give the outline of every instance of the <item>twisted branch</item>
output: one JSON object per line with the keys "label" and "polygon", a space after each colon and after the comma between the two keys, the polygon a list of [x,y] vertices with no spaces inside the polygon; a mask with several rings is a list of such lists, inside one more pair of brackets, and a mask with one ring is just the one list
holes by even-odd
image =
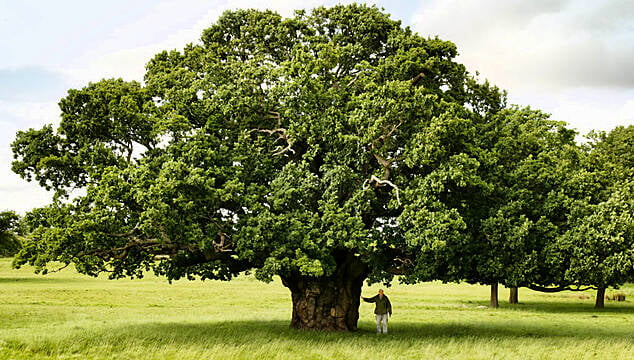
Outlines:
{"label": "twisted branch", "polygon": [[414,85],[425,76],[424,72],[420,72],[420,73],[410,80],[410,84],[413,86]]}
{"label": "twisted branch", "polygon": [[287,143],[287,147],[278,146],[273,154],[276,155],[280,155],[290,151],[293,155],[295,152],[292,148],[292,140],[289,138],[285,128],[281,127],[281,117],[279,112],[269,111],[269,114],[268,118],[273,119],[277,119],[277,128],[271,130],[267,129],[253,129],[248,132],[250,133],[255,131],[265,133],[272,135],[277,134],[278,138],[274,141],[282,140]]}
{"label": "twisted branch", "polygon": [[165,247],[165,243],[152,239],[148,240],[144,240],[140,239],[135,236],[131,236],[129,240],[132,240],[125,245],[120,247],[108,249],[97,249],[89,251],[82,251],[77,254],[78,257],[89,256],[97,256],[103,258],[107,257],[120,260],[126,257],[130,249],[135,248],[150,248],[159,246],[163,246],[165,249],[172,248],[172,252],[175,252],[174,247]]}
{"label": "twisted branch", "polygon": [[225,241],[227,237],[227,235],[219,230],[217,233],[219,238],[219,241],[212,241],[215,250],[219,252],[230,252],[234,250],[230,248],[231,244],[225,244]]}
{"label": "twisted branch", "polygon": [[401,205],[400,201],[399,192],[399,188],[389,180],[384,180],[380,179],[374,175],[372,175],[369,180],[369,181],[366,179],[363,184],[363,190],[364,190],[368,189],[371,184],[374,184],[375,189],[376,188],[381,187],[385,185],[389,185],[390,186],[394,189],[396,190],[396,195],[398,204]]}
{"label": "twisted branch", "polygon": [[410,268],[414,267],[414,264],[412,260],[408,258],[404,258],[397,256],[396,256],[392,259],[396,262],[400,264],[396,265],[395,265],[388,268],[388,271],[396,275],[405,275],[406,271],[406,268]]}
{"label": "twisted branch", "polygon": [[384,169],[384,174],[381,180],[387,180],[390,175],[390,170],[392,163],[399,160],[399,158],[388,160],[377,154],[375,151],[378,147],[376,144],[380,141],[384,141],[388,138],[391,137],[394,132],[402,125],[403,121],[401,120],[398,124],[393,127],[387,134],[384,134],[370,144],[372,152],[372,154]]}
{"label": "twisted branch", "polygon": [[370,184],[374,184],[374,187],[377,188],[386,185],[390,186],[396,190],[397,201],[399,205],[401,204],[400,199],[399,192],[399,188],[395,184],[388,180],[390,176],[391,172],[390,168],[394,162],[400,160],[400,156],[394,159],[389,160],[376,153],[375,150],[378,148],[377,143],[380,141],[384,141],[388,138],[392,136],[395,131],[402,125],[403,121],[401,120],[398,124],[393,127],[388,133],[382,135],[377,139],[370,144],[372,154],[379,163],[384,169],[384,173],[381,179],[373,175],[368,179],[370,180],[366,179],[363,184],[363,189],[366,190]]}

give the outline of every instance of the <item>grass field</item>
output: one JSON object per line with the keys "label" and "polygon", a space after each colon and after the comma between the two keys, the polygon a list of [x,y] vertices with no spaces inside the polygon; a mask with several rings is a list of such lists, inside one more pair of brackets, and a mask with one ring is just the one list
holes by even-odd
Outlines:
{"label": "grass field", "polygon": [[[29,268],[11,269],[9,259],[0,259],[0,358],[5,359],[278,359],[451,359],[634,359],[634,285],[623,288],[629,299],[623,302],[606,301],[606,309],[595,312],[593,292],[546,294],[520,289],[520,305],[509,306],[502,300],[500,309],[482,309],[488,302],[488,287],[474,285],[427,283],[412,286],[396,285],[385,289],[394,306],[389,335],[375,335],[371,304],[362,303],[360,311],[359,331],[352,333],[325,333],[289,330],[291,306],[289,292],[277,281],[267,285],[245,276],[228,283],[207,281],[177,281],[170,285],[166,280],[150,276],[141,280],[124,280],[112,281],[87,277],[68,270],[44,276],[34,275]],[[374,295],[379,286],[364,287],[364,296]],[[502,288],[499,294],[504,301],[509,294]]]}

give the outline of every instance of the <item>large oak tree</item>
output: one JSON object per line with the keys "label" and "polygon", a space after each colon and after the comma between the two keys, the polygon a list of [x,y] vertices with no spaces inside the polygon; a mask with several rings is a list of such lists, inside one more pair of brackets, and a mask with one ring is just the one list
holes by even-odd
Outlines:
{"label": "large oak tree", "polygon": [[[267,281],[278,275],[291,292],[293,304],[292,327],[305,329],[356,330],[361,287],[364,280],[389,282],[396,274],[411,282],[439,277],[426,254],[432,249],[468,244],[473,237],[472,218],[482,210],[483,199],[493,186],[480,170],[481,127],[505,106],[505,96],[496,87],[478,82],[454,58],[458,55],[454,43],[420,36],[372,6],[354,5],[301,11],[289,19],[269,11],[241,10],[225,13],[203,33],[200,43],[187,45],[183,51],[163,51],[148,62],[144,84],[106,79],[69,92],[60,103],[62,114],[60,125],[19,132],[13,146],[15,172],[57,193],[52,205],[33,211],[26,217],[32,231],[16,263],[31,263],[43,271],[51,260],[74,265],[80,272],[93,275],[108,271],[111,278],[142,276],[149,268],[169,279],[194,278],[228,280],[242,271],[253,271],[259,279]],[[460,267],[452,267],[449,277],[460,278]]]}

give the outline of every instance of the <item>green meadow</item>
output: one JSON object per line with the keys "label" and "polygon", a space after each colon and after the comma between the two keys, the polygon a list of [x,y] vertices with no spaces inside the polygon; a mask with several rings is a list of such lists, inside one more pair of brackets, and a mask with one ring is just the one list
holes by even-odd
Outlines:
{"label": "green meadow", "polygon": [[[170,284],[164,279],[151,276],[138,280],[111,280],[83,276],[69,269],[44,276],[32,274],[32,268],[12,269],[10,259],[0,259],[0,358],[5,359],[366,359],[374,358],[395,359],[606,359],[634,359],[634,286],[630,285],[620,289],[628,295],[625,302],[606,301],[605,310],[594,311],[594,292],[543,294],[520,288],[520,305],[506,305],[507,290],[500,288],[501,308],[495,309],[483,308],[488,302],[489,287],[461,284],[426,283],[415,285],[395,285],[384,289],[394,305],[394,315],[390,320],[390,335],[376,335],[371,304],[361,303],[359,330],[353,333],[327,333],[298,331],[289,328],[291,309],[290,294],[277,280],[267,285],[245,275],[231,282],[181,280]],[[363,289],[364,296],[374,295],[380,286],[376,285]]]}

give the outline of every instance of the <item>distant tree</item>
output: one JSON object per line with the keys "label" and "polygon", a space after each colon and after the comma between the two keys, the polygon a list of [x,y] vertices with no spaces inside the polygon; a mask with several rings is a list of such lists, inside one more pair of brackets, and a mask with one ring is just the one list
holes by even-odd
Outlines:
{"label": "distant tree", "polygon": [[572,229],[565,234],[560,244],[570,256],[572,262],[564,275],[570,283],[591,285],[597,288],[595,308],[603,308],[606,287],[618,287],[634,278],[634,182],[630,181],[624,184],[618,184],[607,200],[595,205],[581,204],[572,215]]}
{"label": "distant tree", "polygon": [[580,178],[583,180],[573,182],[571,187],[576,191],[570,218],[571,228],[561,239],[559,248],[563,258],[569,261],[565,274],[565,282],[588,285],[597,288],[595,308],[603,308],[606,287],[617,287],[634,278],[634,210],[633,193],[634,189],[632,181],[634,177],[634,126],[619,126],[608,133],[602,132],[590,134],[590,140]]}
{"label": "distant tree", "polygon": [[22,246],[18,237],[19,231],[19,225],[20,217],[14,211],[4,211],[0,213],[0,257],[7,257],[15,255]]}
{"label": "distant tree", "polygon": [[631,180],[633,175],[634,127],[618,127],[609,133],[590,133],[590,142],[582,147],[563,153],[559,162],[560,166],[542,172],[554,176],[548,181],[556,184],[542,201],[541,209],[546,216],[552,219],[550,229],[544,238],[550,239],[540,251],[531,256],[536,257],[542,265],[533,267],[525,285],[535,291],[554,292],[567,290],[582,291],[589,289],[597,289],[596,308],[602,308],[606,286],[617,287],[632,279],[632,239],[631,231],[633,211],[631,207]]}
{"label": "distant tree", "polygon": [[514,288],[541,281],[536,270],[544,264],[544,249],[559,236],[558,224],[565,215],[548,207],[553,205],[547,202],[550,193],[558,188],[564,178],[560,169],[567,163],[561,161],[570,153],[575,153],[576,147],[574,140],[575,132],[566,128],[564,123],[550,120],[548,114],[528,108],[511,107],[481,120],[477,127],[476,144],[472,153],[478,164],[478,177],[482,182],[481,188],[472,188],[454,206],[464,224],[464,236],[452,237],[445,242],[436,242],[434,247],[424,248],[425,259],[420,259],[419,264],[435,264],[427,279],[438,277],[445,281],[463,281],[491,285],[490,307],[498,307],[498,283]]}
{"label": "distant tree", "polygon": [[[556,169],[564,155],[576,146],[574,140],[575,132],[566,128],[565,123],[552,120],[544,112],[528,109],[510,109],[498,114],[487,128],[487,132],[483,139],[489,139],[490,143],[482,157],[483,172],[493,191],[485,197],[485,208],[489,210],[482,219],[473,219],[474,226],[477,230],[471,246],[475,252],[480,251],[481,256],[473,265],[475,278],[469,279],[493,285],[490,306],[497,306],[497,283],[516,289],[533,281],[535,270],[542,265],[543,259],[538,256],[553,238],[557,220],[560,215],[547,211],[544,206],[547,195],[560,184]],[[512,300],[517,302],[517,289]]]}

